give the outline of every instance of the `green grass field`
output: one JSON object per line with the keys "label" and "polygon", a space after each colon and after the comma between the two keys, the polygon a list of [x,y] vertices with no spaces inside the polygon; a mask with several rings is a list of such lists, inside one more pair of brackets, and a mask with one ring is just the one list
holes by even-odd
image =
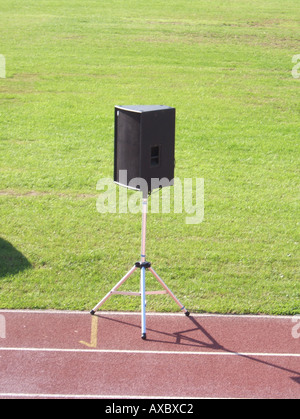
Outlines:
{"label": "green grass field", "polygon": [[[176,107],[176,178],[205,178],[205,219],[200,225],[185,224],[186,214],[148,214],[147,254],[155,269],[191,312],[293,314],[300,313],[299,199],[300,155],[299,150],[300,80],[292,77],[292,56],[300,53],[299,0],[235,0],[193,1],[175,0],[164,2],[157,0],[46,0],[42,1],[0,0],[0,53],[6,58],[6,78],[0,79],[0,308],[41,308],[90,310],[139,258],[141,214],[99,214],[96,209],[98,180],[113,174],[114,105],[161,104]],[[140,310],[140,298],[114,296],[102,308],[108,310]],[[168,296],[149,296],[146,310],[173,311],[179,309]],[[138,272],[124,287],[138,290]],[[157,288],[149,273],[147,289]]]}

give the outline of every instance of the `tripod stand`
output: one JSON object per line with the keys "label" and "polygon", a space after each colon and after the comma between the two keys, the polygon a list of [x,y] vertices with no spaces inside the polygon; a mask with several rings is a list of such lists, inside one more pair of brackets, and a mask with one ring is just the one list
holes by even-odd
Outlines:
{"label": "tripod stand", "polygon": [[[142,207],[142,223],[141,246],[141,258],[140,262],[136,262],[132,268],[127,273],[106,295],[91,311],[90,314],[94,315],[96,311],[100,308],[109,297],[114,294],[141,296],[141,327],[142,333],[141,335],[142,339],[146,339],[146,295],[155,294],[169,294],[185,314],[188,317],[190,313],[187,310],[181,303],[151,266],[151,263],[146,261],[146,256],[145,252],[146,246],[146,228],[147,212],[148,198],[143,198]],[[139,267],[141,271],[140,282],[140,292],[117,291],[118,289]],[[145,279],[146,273],[146,269],[148,269],[162,286],[165,290],[155,291],[146,291]]]}

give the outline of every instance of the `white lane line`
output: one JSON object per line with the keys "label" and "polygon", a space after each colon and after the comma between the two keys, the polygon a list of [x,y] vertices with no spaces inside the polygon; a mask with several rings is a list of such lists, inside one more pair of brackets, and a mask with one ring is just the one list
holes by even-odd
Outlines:
{"label": "white lane line", "polygon": [[65,394],[29,393],[0,393],[0,398],[6,397],[17,398],[15,397],[26,398],[65,398],[70,399],[68,398],[83,399],[118,399],[176,399],[174,400],[185,399],[191,400],[196,399],[209,399],[209,397],[191,397],[189,396],[185,397],[163,396],[141,395],[125,395],[89,394]]}
{"label": "white lane line", "polygon": [[109,354],[113,353],[126,354],[135,354],[168,355],[183,355],[212,356],[245,356],[268,357],[300,357],[300,354],[296,353],[272,353],[250,352],[230,352],[222,351],[218,352],[204,351],[167,351],[145,350],[129,350],[107,349],[83,349],[69,348],[71,349],[63,348],[49,348],[23,347],[1,347],[0,352],[3,351],[9,352],[9,351],[32,352],[49,352],[82,353],[98,353]]}
{"label": "white lane line", "polygon": [[[296,315],[266,315],[244,314],[225,314],[203,313],[190,313],[191,317],[200,317],[230,318],[232,319],[237,318],[248,319],[253,318],[258,319],[266,319],[289,320],[295,318]],[[82,315],[87,316],[91,314],[87,311],[69,310],[44,310],[38,309],[34,310],[30,309],[19,309],[14,310],[6,309],[0,309],[0,313],[13,314],[17,313],[28,314],[49,314]],[[103,311],[97,311],[95,315],[112,316],[141,316],[141,312],[129,312]],[[185,318],[182,312],[147,312],[147,316],[152,316],[181,317]]]}

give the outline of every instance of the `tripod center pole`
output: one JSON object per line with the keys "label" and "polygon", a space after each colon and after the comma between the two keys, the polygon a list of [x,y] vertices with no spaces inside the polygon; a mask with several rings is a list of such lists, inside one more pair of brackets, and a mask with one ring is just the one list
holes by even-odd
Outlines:
{"label": "tripod center pole", "polygon": [[[141,269],[140,289],[141,293],[141,311],[142,317],[141,321],[142,331],[142,339],[146,339],[146,294],[145,277],[146,269],[144,265]],[[146,260],[145,248],[146,242],[146,230],[147,208],[148,199],[143,197],[142,207],[142,226],[141,249],[141,264],[145,262]]]}
{"label": "tripod center pole", "polygon": [[143,198],[142,207],[142,228],[141,247],[141,262],[145,262],[146,260],[146,228],[147,214],[147,210],[148,198]]}

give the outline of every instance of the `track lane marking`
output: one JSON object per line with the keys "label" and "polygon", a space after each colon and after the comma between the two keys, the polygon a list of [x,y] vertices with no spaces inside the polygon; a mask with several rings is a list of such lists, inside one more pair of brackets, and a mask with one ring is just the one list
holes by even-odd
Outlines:
{"label": "track lane marking", "polygon": [[226,352],[196,351],[166,351],[144,350],[129,350],[107,349],[96,349],[56,348],[18,347],[1,347],[0,351],[7,351],[40,352],[51,352],[90,353],[109,354],[113,353],[126,354],[135,354],[168,355],[186,355],[209,356],[246,356],[269,357],[293,357],[300,358],[300,354],[296,353],[278,353],[244,352]]}
{"label": "track lane marking", "polygon": [[[236,318],[249,319],[253,318],[258,319],[267,319],[288,320],[293,319],[296,315],[275,315],[253,314],[226,314],[204,313],[195,313],[191,312],[190,317],[209,318],[213,317],[218,318],[229,318],[233,319]],[[91,314],[87,311],[69,310],[61,310],[21,309],[0,309],[0,313],[13,314],[36,314],[40,315],[47,314],[54,314],[77,315],[81,315],[86,316]],[[105,316],[141,316],[140,312],[107,311],[106,311],[99,310],[94,315],[100,317]],[[185,318],[181,312],[147,312],[147,316],[152,316],[181,317]]]}
{"label": "track lane marking", "polygon": [[98,332],[98,318],[97,316],[93,316],[92,318],[91,329],[91,339],[90,343],[85,341],[80,341],[78,342],[90,348],[96,348],[98,339],[97,340]]}
{"label": "track lane marking", "polygon": [[[66,398],[93,399],[95,398],[100,399],[104,398],[105,399],[173,399],[177,400],[182,399],[182,400],[189,399],[187,400],[200,399],[210,399],[210,397],[192,397],[188,396],[184,397],[164,396],[140,395],[123,395],[115,394],[117,395],[97,394],[63,394],[57,393],[53,394],[49,393],[13,393],[10,392],[6,393],[0,393],[0,397],[19,397],[23,398],[27,397],[36,398]],[[216,398],[213,397],[213,399],[218,399],[218,397]]]}

